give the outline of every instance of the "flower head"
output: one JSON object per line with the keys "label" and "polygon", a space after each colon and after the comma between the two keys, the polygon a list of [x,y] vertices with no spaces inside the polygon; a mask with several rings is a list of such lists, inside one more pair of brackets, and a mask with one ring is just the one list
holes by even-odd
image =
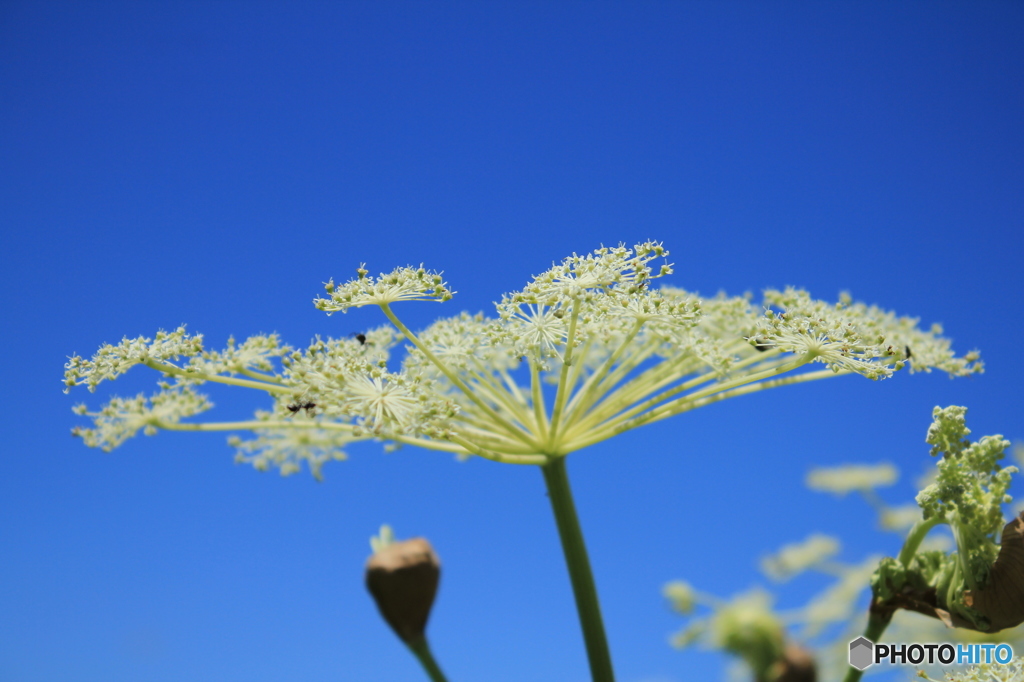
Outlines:
{"label": "flower head", "polygon": [[346,312],[351,308],[367,305],[384,305],[403,300],[433,300],[441,302],[450,300],[454,292],[449,289],[439,273],[427,271],[421,266],[417,268],[409,267],[397,268],[390,273],[375,278],[361,265],[356,278],[341,285],[336,285],[332,279],[324,286],[330,298],[318,298],[313,300],[317,308],[330,314],[337,311]]}
{"label": "flower head", "polygon": [[[715,601],[710,615],[693,619],[686,628],[672,638],[673,645],[680,648],[700,642],[709,647],[724,650],[742,659],[751,668],[756,679],[762,679],[775,664],[783,659],[786,646],[784,625],[772,609],[772,598],[766,591],[756,589],[736,596],[728,602]],[[665,595],[674,602],[678,602],[678,588],[686,583],[673,583],[665,588]],[[687,609],[686,613],[692,611],[692,597]]]}
{"label": "flower head", "polygon": [[256,429],[253,438],[245,439],[235,436],[229,437],[229,444],[236,449],[236,462],[250,464],[259,471],[264,471],[276,466],[283,477],[299,472],[304,462],[312,475],[318,480],[322,479],[322,465],[329,461],[342,461],[348,458],[343,448],[348,444],[359,439],[344,431],[314,427],[301,429]]}
{"label": "flower head", "polygon": [[648,263],[655,259],[668,256],[668,252],[658,242],[644,242],[630,249],[621,244],[617,247],[602,247],[589,254],[581,256],[574,254],[533,279],[524,289],[513,297],[515,303],[528,303],[541,304],[551,307],[566,302],[593,295],[597,291],[614,291],[627,294],[645,289],[651,278],[671,274],[671,265],[663,264],[654,276]]}
{"label": "flower head", "polygon": [[[299,441],[282,433],[333,429],[331,438],[382,439],[503,462],[541,464],[624,432],[722,400],[762,390],[844,374],[883,378],[909,364],[911,371],[939,368],[956,376],[981,370],[975,355],[957,359],[936,330],[919,330],[915,321],[843,298],[836,304],[814,300],[803,290],[768,291],[760,309],[746,297],[706,297],[670,286],[655,287],[656,281],[673,271],[661,243],[647,242],[633,246],[603,247],[585,255],[572,255],[496,303],[496,317],[464,313],[439,320],[418,334],[407,328],[389,306],[397,300],[448,300],[453,295],[440,274],[408,266],[374,278],[361,266],[351,282],[327,285],[328,296],[315,301],[317,308],[330,313],[373,304],[392,324],[339,339],[316,339],[304,349],[287,346],[275,335],[258,335],[219,351],[203,349],[200,336],[189,337],[183,329],[103,347],[91,361],[71,358],[65,384],[91,387],[142,363],[185,386],[213,382],[262,391],[271,396],[271,416],[244,423],[205,424],[203,430],[252,430],[262,435],[240,458],[262,466],[277,465],[289,473],[303,459],[317,472],[324,455],[287,458],[280,449]],[[164,420],[159,423],[181,429],[197,427]],[[392,355],[400,344],[405,345],[400,364]]]}
{"label": "flower head", "polygon": [[148,360],[172,360],[182,356],[191,357],[203,352],[202,335],[189,336],[184,325],[172,332],[158,331],[154,339],[141,336],[130,339],[126,337],[116,346],[109,344],[102,346],[90,361],[76,355],[69,358],[69,362],[65,366],[65,394],[71,387],[84,384],[93,392],[103,380],[113,380],[133,367]]}
{"label": "flower head", "polygon": [[274,359],[287,355],[292,349],[281,342],[277,334],[264,335],[260,334],[248,338],[239,345],[233,337],[229,337],[226,348],[222,351],[206,350],[191,357],[185,369],[206,374],[226,374],[231,375],[250,371],[271,372],[275,371]]}
{"label": "flower head", "polygon": [[98,447],[109,452],[142,430],[147,435],[153,435],[161,428],[170,428],[183,418],[193,416],[211,408],[212,404],[206,396],[197,393],[189,386],[170,386],[165,384],[160,391],[148,398],[142,393],[133,398],[114,397],[97,412],[89,412],[83,403],[74,408],[75,413],[93,418],[94,428],[77,427],[71,432],[92,447]]}
{"label": "flower head", "polygon": [[845,371],[858,373],[873,379],[887,378],[910,361],[911,371],[929,371],[933,367],[941,369],[957,377],[983,371],[977,353],[971,353],[963,358],[955,358],[947,340],[940,338],[941,327],[935,326],[929,334],[917,328],[918,319],[900,317],[876,307],[854,302],[845,293],[835,306],[811,299],[806,292],[793,288],[782,291],[769,290],[764,297],[769,307],[758,325],[757,338],[759,343],[777,346],[781,350],[801,355],[812,361],[823,363],[834,372]]}
{"label": "flower head", "polygon": [[920,492],[917,499],[926,519],[937,516],[969,525],[982,535],[994,537],[1004,524],[1002,505],[1012,500],[1007,491],[1011,482],[1011,475],[1018,470],[1015,466],[1002,467],[999,463],[1010,443],[1000,435],[986,436],[974,443],[965,438],[970,432],[965,423],[966,407],[952,406],[945,408],[935,407],[933,411],[934,420],[928,431],[926,442],[933,446],[931,452],[932,456],[943,455],[937,463],[938,474],[935,482]]}

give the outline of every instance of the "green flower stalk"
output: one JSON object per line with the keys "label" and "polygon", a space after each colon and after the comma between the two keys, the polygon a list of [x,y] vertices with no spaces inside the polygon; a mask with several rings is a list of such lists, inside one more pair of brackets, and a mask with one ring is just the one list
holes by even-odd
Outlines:
{"label": "green flower stalk", "polygon": [[[496,304],[496,318],[465,313],[440,320],[421,332],[410,331],[391,307],[399,301],[447,301],[454,295],[440,274],[409,266],[375,277],[363,266],[349,282],[326,284],[326,295],[313,302],[327,314],[376,305],[391,324],[352,338],[317,340],[305,349],[286,346],[274,335],[259,335],[220,351],[206,350],[199,335],[189,335],[184,328],[105,346],[91,359],[71,357],[65,372],[65,387],[85,385],[92,389],[140,364],[164,376],[156,396],[113,400],[97,412],[76,408],[94,419],[92,427],[75,429],[87,444],[110,450],[140,431],[176,430],[250,432],[253,438],[233,437],[239,460],[290,475],[305,466],[318,478],[325,461],[344,458],[344,446],[356,440],[377,439],[509,464],[538,465],[544,472],[577,599],[594,679],[613,679],[592,577],[565,470],[564,456],[615,436],[721,400],[786,385],[851,374],[881,380],[906,367],[912,372],[938,369],[957,377],[983,371],[976,352],[957,358],[939,328],[919,329],[918,321],[852,301],[846,294],[835,305],[815,300],[802,290],[767,291],[761,308],[745,297],[701,297],[671,286],[654,287],[655,280],[673,272],[661,243],[645,242],[631,249],[621,246],[568,257]],[[207,382],[258,390],[270,398],[267,408],[244,422],[186,421],[212,406],[195,388]],[[391,352],[404,341],[406,353],[399,366],[392,362]]]}

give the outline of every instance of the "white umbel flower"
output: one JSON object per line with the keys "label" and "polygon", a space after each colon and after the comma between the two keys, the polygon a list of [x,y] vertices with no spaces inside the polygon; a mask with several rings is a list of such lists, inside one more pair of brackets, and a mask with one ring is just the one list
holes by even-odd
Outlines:
{"label": "white umbel flower", "polygon": [[172,387],[165,385],[162,390],[148,398],[142,393],[133,398],[113,397],[99,412],[89,412],[83,403],[74,408],[75,413],[93,418],[94,428],[77,427],[71,432],[92,447],[98,447],[109,452],[142,430],[147,435],[154,435],[160,429],[172,428],[183,418],[193,416],[209,409],[213,406],[206,396],[196,393],[190,386],[178,386]]}
{"label": "white umbel flower", "polygon": [[65,394],[72,386],[85,385],[93,392],[103,380],[113,380],[136,365],[151,361],[172,360],[182,356],[191,357],[203,351],[202,335],[189,336],[184,325],[171,332],[159,330],[154,339],[141,336],[130,339],[126,337],[116,346],[109,344],[103,345],[89,361],[77,355],[69,358],[69,362],[65,366]]}
{"label": "white umbel flower", "polygon": [[409,267],[398,268],[387,274],[382,274],[377,278],[371,277],[362,265],[357,271],[357,278],[338,286],[331,280],[324,286],[330,297],[313,299],[317,309],[330,313],[339,311],[344,312],[351,308],[367,305],[386,305],[398,301],[423,300],[446,301],[451,299],[454,292],[449,289],[439,273],[430,272],[421,267],[417,268]]}
{"label": "white umbel flower", "polygon": [[[337,339],[317,338],[305,348],[292,348],[273,335],[258,335],[220,351],[204,350],[200,336],[188,336],[183,328],[102,348],[93,359],[71,358],[65,376],[65,386],[86,385],[91,389],[141,363],[183,387],[212,382],[261,391],[271,397],[271,415],[244,422],[190,422],[156,417],[146,408],[119,402],[96,414],[98,432],[89,442],[111,448],[140,429],[255,431],[278,439],[267,452],[280,453],[294,435],[327,428],[337,438],[378,439],[508,463],[541,464],[633,429],[725,399],[791,384],[848,374],[882,379],[907,366],[912,372],[940,369],[955,377],[982,371],[976,352],[957,358],[937,327],[920,329],[917,321],[842,297],[838,303],[819,302],[800,289],[766,292],[763,307],[754,306],[749,295],[704,297],[671,286],[655,287],[656,281],[673,271],[661,243],[647,242],[628,248],[621,245],[567,258],[496,303],[496,317],[465,313],[439,320],[419,334],[408,329],[390,306],[400,300],[448,301],[453,294],[439,273],[407,266],[373,278],[363,266],[352,281],[327,284],[328,297],[315,299],[316,307],[329,313],[376,304],[391,325]],[[279,455],[257,456],[253,450],[244,460],[292,471],[298,462]],[[404,340],[406,353],[398,367],[391,353]],[[317,472],[325,457],[304,457]]]}

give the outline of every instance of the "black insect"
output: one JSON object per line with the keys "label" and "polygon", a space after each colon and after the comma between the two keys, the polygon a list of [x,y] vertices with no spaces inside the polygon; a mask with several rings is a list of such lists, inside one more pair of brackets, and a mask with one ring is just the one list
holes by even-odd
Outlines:
{"label": "black insect", "polygon": [[764,340],[758,339],[754,339],[753,347],[760,352],[765,352],[773,348],[774,348],[774,344],[771,344]]}
{"label": "black insect", "polygon": [[366,341],[366,335],[362,333],[353,333],[349,335],[353,337],[362,345],[365,345]]}
{"label": "black insect", "polygon": [[912,358],[912,354],[909,345],[907,345],[906,347],[905,345],[905,350],[906,358],[908,359]]}
{"label": "black insect", "polygon": [[297,403],[288,405],[287,408],[291,413],[297,413],[301,410],[305,410],[306,414],[310,415],[312,410],[314,410],[316,406],[316,403],[309,401],[303,403]]}

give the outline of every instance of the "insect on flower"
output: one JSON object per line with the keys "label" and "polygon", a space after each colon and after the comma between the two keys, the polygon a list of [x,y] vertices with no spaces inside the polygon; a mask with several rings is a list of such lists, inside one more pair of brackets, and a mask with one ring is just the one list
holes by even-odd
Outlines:
{"label": "insect on flower", "polygon": [[301,410],[305,410],[307,416],[312,416],[311,411],[315,409],[316,403],[309,401],[302,403],[297,403],[288,405],[287,408],[291,413],[297,413]]}

